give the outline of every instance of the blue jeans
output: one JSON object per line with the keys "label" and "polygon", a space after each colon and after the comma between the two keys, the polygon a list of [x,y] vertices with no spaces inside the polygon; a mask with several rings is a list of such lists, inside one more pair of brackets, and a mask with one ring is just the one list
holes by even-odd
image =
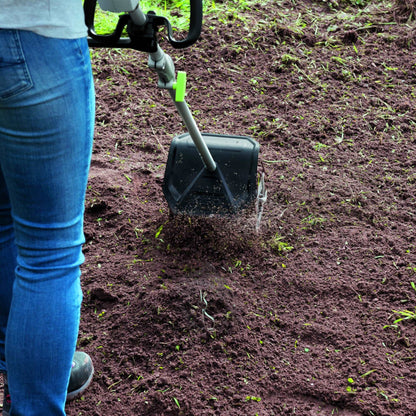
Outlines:
{"label": "blue jeans", "polygon": [[47,38],[28,31],[0,30],[0,372],[7,372],[12,402],[11,415],[27,416],[42,415],[65,415],[66,392],[78,334],[81,302],[80,266],[84,259],[82,252],[84,201],[91,155],[95,101],[89,52],[86,39],[71,40]]}

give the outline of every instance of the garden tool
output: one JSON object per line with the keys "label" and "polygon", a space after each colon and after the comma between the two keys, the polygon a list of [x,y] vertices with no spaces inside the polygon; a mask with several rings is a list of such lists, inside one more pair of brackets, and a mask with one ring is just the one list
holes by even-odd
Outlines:
{"label": "garden tool", "polygon": [[[158,26],[166,26],[169,43],[176,49],[185,48],[195,43],[200,35],[202,24],[202,0],[190,0],[190,22],[187,38],[178,41],[173,37],[171,24],[165,17],[157,16],[154,12],[142,13],[137,0],[99,0],[100,7],[104,10],[124,14],[120,15],[114,33],[103,35],[95,33],[94,18],[97,0],[85,0],[84,4],[85,18],[89,34],[88,43],[92,47],[129,48],[149,53],[148,66],[158,74],[158,87],[167,89],[188,131],[174,138],[170,145],[163,184],[163,191],[172,214],[184,214],[194,216],[226,215],[234,214],[250,206],[256,198],[259,144],[251,137],[205,133],[201,133],[185,100],[186,86],[186,73],[180,70],[176,76],[172,58],[161,49],[157,40]],[[129,37],[121,37],[125,28]]]}

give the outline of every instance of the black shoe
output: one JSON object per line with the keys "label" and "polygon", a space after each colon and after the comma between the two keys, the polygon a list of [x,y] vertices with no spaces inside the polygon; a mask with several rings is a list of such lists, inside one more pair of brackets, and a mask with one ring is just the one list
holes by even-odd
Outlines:
{"label": "black shoe", "polygon": [[85,353],[77,350],[74,354],[67,394],[67,401],[73,400],[84,392],[90,384],[92,380],[94,372],[93,364],[89,355]]}
{"label": "black shoe", "polygon": [[11,405],[11,400],[8,387],[8,385],[5,381],[3,395],[4,393],[3,401],[3,405],[2,416],[9,416]]}

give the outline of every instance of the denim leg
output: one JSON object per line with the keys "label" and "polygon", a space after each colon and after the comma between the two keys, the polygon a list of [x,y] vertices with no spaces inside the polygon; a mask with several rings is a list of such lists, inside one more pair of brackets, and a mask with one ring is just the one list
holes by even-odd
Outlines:
{"label": "denim leg", "polygon": [[[63,415],[70,370],[77,339],[82,295],[80,285],[80,265],[83,261],[83,209],[91,152],[94,116],[94,95],[87,39],[68,40],[47,38],[25,31],[0,31],[0,164],[10,201],[17,254],[16,260],[6,253],[11,269],[17,263],[12,291],[12,297],[6,333],[5,354],[9,386],[12,399],[11,416]],[[15,56],[13,73],[21,73],[14,85],[2,85],[7,68],[1,68],[2,57]]]}
{"label": "denim leg", "polygon": [[9,312],[12,294],[12,288],[15,275],[17,252],[16,246],[14,240],[14,232],[9,197],[1,169],[0,171],[0,372],[6,372],[5,353],[5,337]]}

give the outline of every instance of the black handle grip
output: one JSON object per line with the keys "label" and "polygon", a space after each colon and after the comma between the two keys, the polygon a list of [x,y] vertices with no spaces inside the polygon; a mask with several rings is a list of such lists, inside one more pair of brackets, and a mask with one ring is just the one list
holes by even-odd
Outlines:
{"label": "black handle grip", "polygon": [[175,40],[172,34],[172,29],[168,27],[168,34],[169,40],[171,44],[174,48],[185,48],[195,43],[199,38],[201,31],[202,25],[203,11],[202,0],[190,0],[190,24],[187,37],[183,40],[179,41]]}
{"label": "black handle grip", "polygon": [[[88,29],[89,41],[90,46],[97,47],[124,47],[142,50],[149,52],[149,47],[143,47],[145,43],[140,38],[140,33],[149,33],[145,30],[135,30],[140,28],[135,25],[128,14],[121,15],[113,33],[106,35],[100,35],[95,32],[94,21],[97,0],[85,0],[84,5],[85,22]],[[155,39],[158,26],[165,26],[168,33],[168,39],[170,43],[174,48],[179,49],[189,47],[197,41],[201,33],[203,12],[202,0],[190,0],[190,23],[187,37],[183,40],[176,40],[173,35],[172,27],[168,19],[164,17],[156,16],[150,12],[147,14],[148,20],[147,25],[151,25]],[[124,27],[129,25],[129,34],[130,38],[121,38]],[[151,49],[155,48],[154,47],[155,40],[152,44]]]}

